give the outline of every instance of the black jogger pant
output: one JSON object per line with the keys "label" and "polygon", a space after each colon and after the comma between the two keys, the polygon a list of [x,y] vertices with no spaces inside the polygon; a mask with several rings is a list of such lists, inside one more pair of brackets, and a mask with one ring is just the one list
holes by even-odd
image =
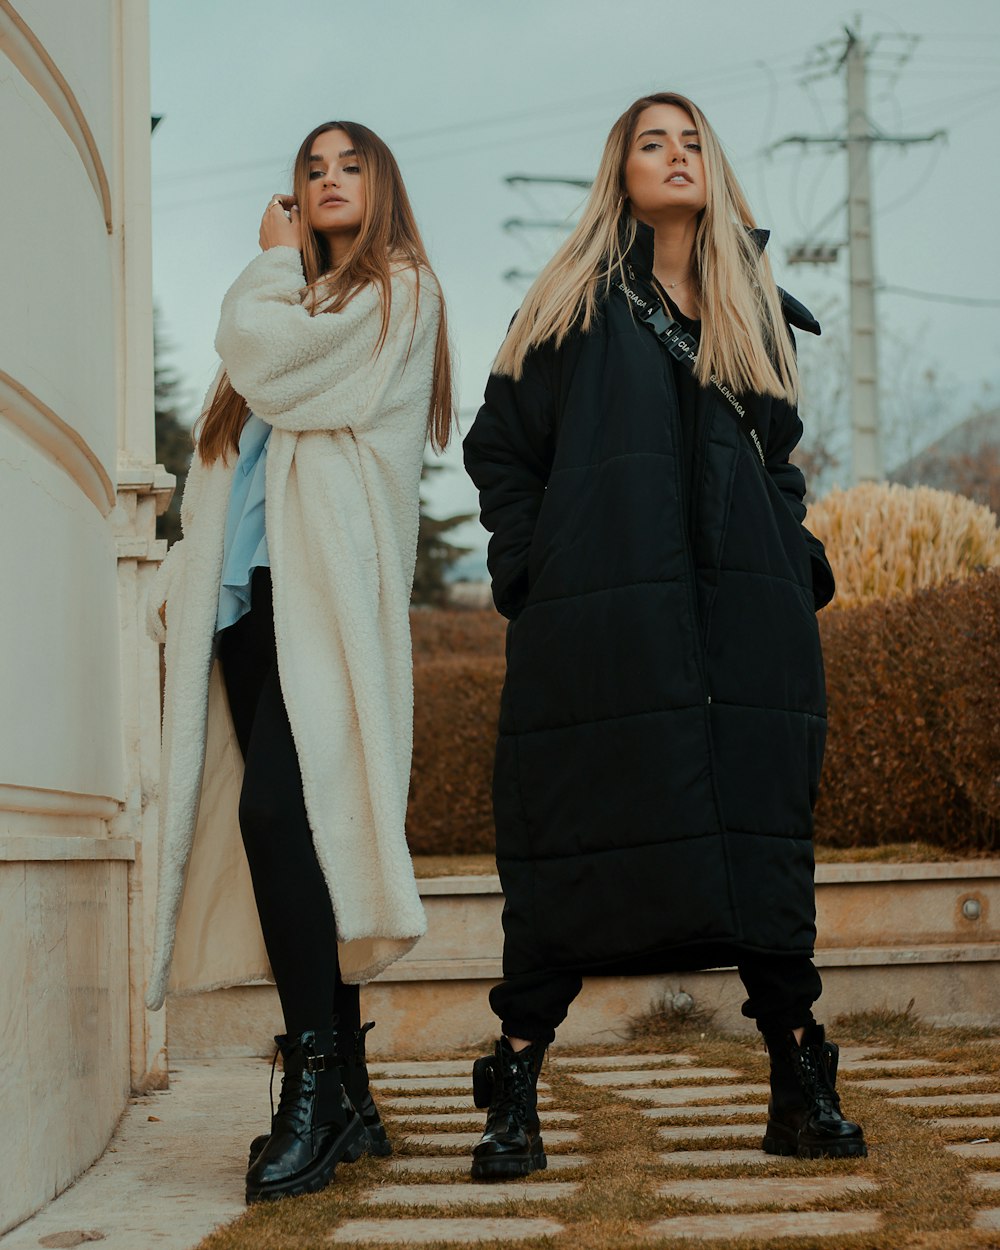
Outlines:
{"label": "black jogger pant", "polygon": [[[763,955],[743,952],[738,963],[738,971],[748,995],[741,1012],[755,1021],[760,1033],[773,1033],[806,1026],[813,1021],[811,1007],[823,991],[821,979],[811,959],[804,955]],[[517,976],[503,980],[489,993],[492,1010],[501,1020],[505,1036],[552,1043],[557,1026],[565,1019],[570,1005],[582,988],[582,977],[570,971]]]}
{"label": "black jogger pant", "polygon": [[336,1017],[341,1031],[360,1028],[359,986],[343,984],[338,963],[335,920],[328,889],[316,856],[305,807],[298,758],[280,686],[275,645],[270,570],[255,569],[251,582],[251,611],[219,635],[219,657],[235,729],[246,766],[239,807],[240,825],[266,948],[277,987],[288,1035],[296,1036],[309,1029],[331,1029]]}

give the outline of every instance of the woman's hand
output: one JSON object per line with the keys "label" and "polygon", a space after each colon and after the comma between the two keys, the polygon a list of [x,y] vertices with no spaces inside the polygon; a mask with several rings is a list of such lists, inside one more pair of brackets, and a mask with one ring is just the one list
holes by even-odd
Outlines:
{"label": "woman's hand", "polygon": [[[275,195],[267,206],[261,221],[259,237],[260,246],[263,251],[280,246],[287,246],[301,251],[301,229],[299,209],[293,195]],[[287,215],[286,210],[290,211],[291,217]]]}

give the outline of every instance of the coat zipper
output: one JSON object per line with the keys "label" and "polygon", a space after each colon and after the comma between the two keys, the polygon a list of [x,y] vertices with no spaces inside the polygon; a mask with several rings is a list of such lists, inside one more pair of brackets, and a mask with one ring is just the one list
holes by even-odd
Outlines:
{"label": "coat zipper", "polygon": [[[692,619],[695,626],[695,653],[703,700],[704,731],[709,760],[711,790],[719,832],[725,828],[721,804],[715,777],[714,748],[710,716],[712,697],[708,679],[703,629],[698,603],[695,563],[691,546],[691,518],[695,510],[695,494],[699,477],[697,470],[708,433],[708,421],[698,427],[694,451],[696,472],[692,476],[692,495],[689,500],[685,494],[681,458],[675,456],[675,478],[681,506],[689,605]],[[675,413],[675,446],[681,445],[679,416]],[[730,905],[733,903],[730,885]],[[663,367],[670,368],[669,361]]]}

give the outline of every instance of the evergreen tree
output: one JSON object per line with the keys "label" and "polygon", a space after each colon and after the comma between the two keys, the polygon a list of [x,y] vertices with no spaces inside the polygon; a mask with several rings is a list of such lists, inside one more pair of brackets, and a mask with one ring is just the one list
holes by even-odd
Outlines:
{"label": "evergreen tree", "polygon": [[[420,506],[420,523],[418,537],[416,565],[412,597],[412,603],[431,606],[442,606],[446,598],[447,573],[454,564],[471,549],[453,544],[446,536],[451,529],[472,519],[475,514],[462,514],[436,520],[427,513],[425,499],[421,491]],[[420,479],[424,482],[430,473],[439,471],[447,466],[424,462]]]}
{"label": "evergreen tree", "polygon": [[156,458],[176,479],[176,487],[168,509],[157,520],[157,537],[171,543],[181,538],[180,505],[184,486],[192,454],[192,439],[190,427],[181,420],[180,378],[173,368],[163,362],[162,355],[163,347],[158,312],[154,310],[154,390]]}

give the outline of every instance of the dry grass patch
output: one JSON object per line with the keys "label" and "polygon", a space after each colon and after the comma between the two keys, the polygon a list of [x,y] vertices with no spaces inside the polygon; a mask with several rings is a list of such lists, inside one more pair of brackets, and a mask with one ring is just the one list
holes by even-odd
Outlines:
{"label": "dry grass patch", "polygon": [[[841,1081],[846,1113],[864,1123],[872,1152],[867,1160],[765,1160],[752,1167],[664,1168],[659,1156],[680,1152],[681,1142],[663,1141],[659,1128],[707,1123],[678,1109],[668,1120],[644,1116],[641,1103],[623,1097],[617,1088],[585,1086],[561,1066],[546,1063],[541,1078],[550,1086],[551,1107],[576,1114],[576,1122],[549,1121],[551,1129],[572,1128],[580,1134],[576,1143],[547,1150],[550,1155],[586,1158],[579,1168],[535,1173],[527,1183],[580,1182],[577,1193],[554,1201],[515,1200],[485,1207],[473,1203],[434,1208],[419,1204],[369,1205],[365,1195],[384,1183],[454,1184],[468,1175],[467,1171],[419,1174],[389,1173],[380,1159],[339,1167],[336,1182],[321,1195],[252,1209],[244,1217],[204,1241],[198,1250],[328,1250],[332,1229],[349,1219],[500,1216],[556,1219],[565,1229],[557,1236],[523,1242],[500,1240],[476,1244],[488,1250],[611,1250],[638,1245],[703,1250],[708,1243],[644,1238],[644,1230],[657,1219],[716,1211],[708,1202],[658,1195],[661,1182],[687,1178],[858,1176],[874,1179],[880,1188],[795,1203],[797,1211],[880,1211],[883,1227],[875,1234],[836,1238],[836,1243],[813,1237],[729,1241],[742,1250],[818,1250],[966,1250],[1000,1246],[997,1235],[970,1231],[976,1205],[994,1205],[997,1195],[973,1190],[966,1179],[971,1165],[943,1149],[950,1132],[925,1123],[946,1113],[941,1107],[921,1115],[850,1080]],[[910,1010],[845,1017],[829,1030],[837,1042],[890,1045],[893,1057],[952,1063],[957,1071],[996,1075],[1000,1049],[975,1030],[934,1030],[923,1027]],[[735,1069],[748,1084],[767,1080],[767,1058],[757,1038],[729,1036],[676,1019],[660,1033],[648,1018],[633,1038],[618,1045],[575,1050],[582,1055],[691,1053],[698,1067]],[[400,1107],[384,1114],[399,1157],[442,1153],[468,1156],[468,1150],[423,1147],[405,1139],[405,1133],[478,1131],[484,1120],[480,1112],[457,1124],[422,1126],[418,1114]],[[747,1148],[753,1141],[728,1137],[723,1123],[716,1134],[687,1143],[696,1149]],[[733,1122],[748,1123],[745,1106],[762,1102],[760,1095],[732,1100]],[[788,1209],[764,1202],[747,1204],[739,1211],[772,1211]],[[695,1078],[683,1084],[711,1086],[721,1082]],[[454,1087],[468,1093],[469,1081],[456,1076]],[[547,1107],[540,1108],[544,1140]],[[988,1171],[990,1160],[974,1166]],[[713,1094],[711,1102],[729,1105]],[[557,1046],[559,1058],[571,1057]]]}

